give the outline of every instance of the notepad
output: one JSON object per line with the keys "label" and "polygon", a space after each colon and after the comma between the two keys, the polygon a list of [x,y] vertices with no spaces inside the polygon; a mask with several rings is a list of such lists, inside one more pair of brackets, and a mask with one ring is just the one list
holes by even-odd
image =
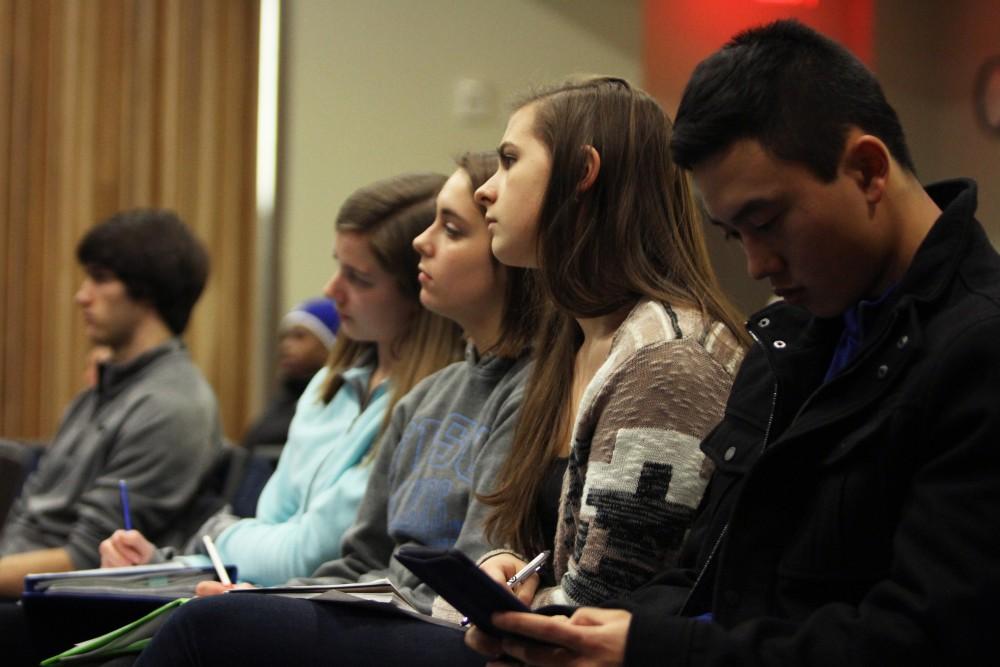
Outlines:
{"label": "notepad", "polygon": [[530,608],[522,602],[506,587],[493,580],[461,551],[454,549],[441,549],[426,547],[409,546],[400,549],[394,557],[481,629],[496,636],[509,635],[492,625],[491,618],[493,613],[507,611],[531,612]]}

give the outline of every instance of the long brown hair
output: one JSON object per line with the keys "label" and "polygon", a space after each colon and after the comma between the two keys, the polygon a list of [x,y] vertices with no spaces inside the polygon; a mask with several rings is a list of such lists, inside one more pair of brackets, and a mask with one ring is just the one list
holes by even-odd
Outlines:
{"label": "long brown hair", "polygon": [[[642,298],[699,308],[705,316],[723,322],[739,340],[749,343],[737,312],[720,289],[710,263],[702,231],[702,218],[687,175],[673,164],[669,151],[671,124],[663,110],[650,96],[618,78],[600,77],[567,83],[533,94],[516,106],[535,106],[534,133],[551,152],[552,168],[538,223],[537,256],[538,274],[545,293],[559,306],[544,320],[536,346],[539,353],[525,396],[510,458],[501,470],[495,493],[483,498],[494,507],[485,524],[490,541],[508,544],[523,552],[538,550],[544,541],[534,504],[546,471],[571,436],[571,394],[575,354],[583,336],[574,318],[598,317],[626,309]],[[600,155],[600,168],[593,184],[582,192],[579,185],[586,173],[589,146]]]}
{"label": "long brown hair", "polygon": [[[405,174],[377,182],[355,191],[343,204],[336,219],[335,228],[337,232],[350,232],[364,235],[379,266],[394,277],[402,295],[415,305],[411,318],[391,345],[398,358],[390,373],[391,393],[382,428],[388,424],[394,406],[418,381],[461,357],[461,331],[454,323],[423,308],[419,303],[418,256],[412,245],[412,240],[431,224],[435,215],[435,197],[446,179],[440,174]],[[322,391],[322,400],[328,404],[343,384],[343,372],[376,350],[375,343],[354,341],[341,331],[331,351],[326,365],[330,370]]]}
{"label": "long brown hair", "polygon": [[[506,284],[503,315],[501,321],[499,341],[490,349],[484,351],[500,357],[518,358],[530,349],[536,335],[538,322],[545,312],[544,299],[534,271],[521,268],[503,266],[493,257],[494,264],[506,273]],[[470,177],[471,187],[470,196],[491,177],[498,167],[499,162],[497,154],[492,152],[465,152],[454,161]],[[477,207],[485,215],[485,208],[477,203]]]}

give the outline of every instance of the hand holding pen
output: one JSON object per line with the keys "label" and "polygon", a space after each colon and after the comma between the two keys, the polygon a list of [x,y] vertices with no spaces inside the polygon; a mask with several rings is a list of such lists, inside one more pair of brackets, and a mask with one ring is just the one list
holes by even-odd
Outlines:
{"label": "hand holding pen", "polygon": [[522,568],[507,580],[506,583],[513,591],[515,589],[527,579],[534,574],[538,572],[547,560],[549,555],[549,551],[543,551],[530,561]]}
{"label": "hand holding pen", "polygon": [[[545,563],[550,555],[550,551],[543,551],[526,564],[511,554],[499,554],[490,558],[482,563],[481,569],[496,581],[503,581],[522,602],[529,606],[538,587],[539,578],[532,578],[541,568]],[[468,618],[462,620],[462,625],[468,625]],[[515,572],[509,576],[509,572]]]}

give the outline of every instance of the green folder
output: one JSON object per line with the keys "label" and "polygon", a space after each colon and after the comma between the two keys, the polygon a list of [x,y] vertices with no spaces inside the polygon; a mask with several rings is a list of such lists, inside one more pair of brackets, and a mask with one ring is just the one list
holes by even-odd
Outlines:
{"label": "green folder", "polygon": [[109,658],[120,655],[140,652],[148,645],[155,633],[165,622],[175,608],[187,602],[190,598],[176,598],[135,621],[101,636],[83,642],[68,650],[44,660],[41,665],[53,665],[88,660],[92,660],[96,657],[105,657]]}

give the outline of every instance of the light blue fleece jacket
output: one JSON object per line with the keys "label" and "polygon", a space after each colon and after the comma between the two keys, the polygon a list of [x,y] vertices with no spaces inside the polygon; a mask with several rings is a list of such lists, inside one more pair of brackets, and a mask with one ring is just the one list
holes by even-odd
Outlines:
{"label": "light blue fleece jacket", "polygon": [[[389,400],[387,382],[377,387],[367,402],[363,402],[372,367],[368,366],[344,371],[344,384],[327,405],[319,398],[328,372],[324,367],[312,380],[299,400],[277,468],[265,486],[258,501],[256,516],[232,522],[231,515],[216,515],[197,534],[212,534],[224,562],[238,565],[239,579],[263,586],[280,584],[292,578],[310,574],[323,562],[340,557],[340,537],[354,522],[359,504],[367,485],[371,465],[364,460],[383,421]],[[183,556],[185,562],[204,564],[209,562],[205,555]]]}

